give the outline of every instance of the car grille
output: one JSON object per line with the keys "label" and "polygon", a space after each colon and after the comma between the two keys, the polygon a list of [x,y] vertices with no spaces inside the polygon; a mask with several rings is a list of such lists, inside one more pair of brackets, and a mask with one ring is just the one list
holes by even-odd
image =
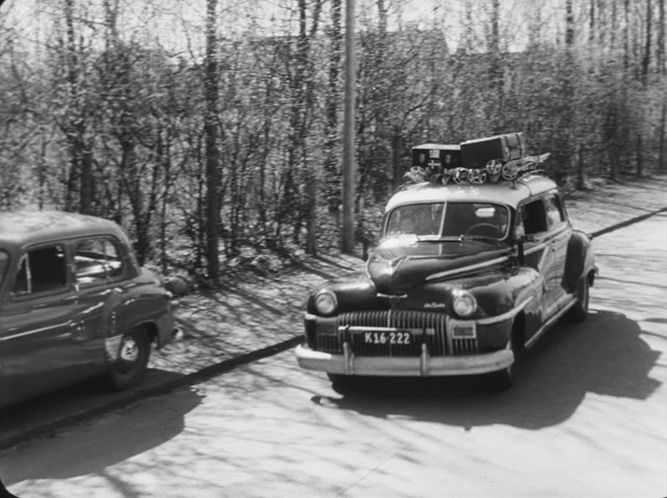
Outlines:
{"label": "car grille", "polygon": [[[364,356],[399,356],[416,357],[420,355],[423,342],[427,347],[428,353],[432,356],[440,356],[451,355],[456,356],[478,354],[477,339],[448,339],[447,328],[447,316],[441,313],[430,312],[386,310],[344,313],[332,318],[318,318],[317,329],[317,350],[334,354],[342,354],[344,340],[348,341],[355,355]],[[364,339],[365,327],[375,330],[410,331],[412,340],[410,344],[367,344]]]}

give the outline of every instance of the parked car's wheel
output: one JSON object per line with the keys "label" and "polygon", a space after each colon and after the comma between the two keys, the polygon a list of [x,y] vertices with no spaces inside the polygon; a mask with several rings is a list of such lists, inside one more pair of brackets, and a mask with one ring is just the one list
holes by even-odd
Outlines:
{"label": "parked car's wheel", "polygon": [[581,322],[585,320],[588,314],[589,300],[589,291],[590,285],[587,277],[583,276],[578,280],[576,290],[576,302],[570,310],[569,315],[570,319],[575,322]]}
{"label": "parked car's wheel", "polygon": [[135,328],[123,335],[120,346],[117,359],[112,366],[110,374],[110,380],[113,388],[120,390],[126,389],[136,385],[141,382],[146,373],[150,352],[150,341],[146,330],[142,328]]}

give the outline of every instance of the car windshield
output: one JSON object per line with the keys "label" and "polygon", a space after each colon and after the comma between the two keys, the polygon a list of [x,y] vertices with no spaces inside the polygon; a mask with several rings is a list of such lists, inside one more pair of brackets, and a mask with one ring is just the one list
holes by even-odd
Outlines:
{"label": "car windshield", "polygon": [[505,206],[493,203],[477,202],[450,202],[446,203],[427,203],[399,206],[390,213],[386,225],[385,236],[397,236],[412,235],[422,240],[448,238],[484,238],[500,240],[506,237],[509,225],[509,209]]}

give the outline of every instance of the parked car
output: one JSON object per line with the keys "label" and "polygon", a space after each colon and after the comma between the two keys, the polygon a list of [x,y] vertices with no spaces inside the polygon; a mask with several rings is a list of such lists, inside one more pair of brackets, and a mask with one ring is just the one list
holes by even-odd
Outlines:
{"label": "parked car", "polygon": [[[332,280],[310,294],[305,315],[305,343],[295,349],[298,363],[303,368],[327,372],[335,387],[363,376],[449,376],[484,374],[494,388],[510,388],[514,358],[533,346],[546,330],[566,313],[577,322],[586,319],[590,290],[597,272],[588,235],[573,228],[556,184],[545,176],[533,173],[510,181],[483,182],[487,174],[457,169],[452,175],[482,178],[474,183],[435,183],[421,180],[394,195],[386,206],[379,243],[368,260],[363,274]],[[505,172],[516,176],[516,165]],[[498,177],[500,165],[491,172]]]}
{"label": "parked car", "polygon": [[173,339],[175,332],[169,293],[154,274],[139,267],[127,236],[117,224],[101,218],[70,213],[37,211],[33,212],[0,212],[0,407],[103,373],[114,389],[126,389],[139,383],[145,375],[152,344],[162,347]]}

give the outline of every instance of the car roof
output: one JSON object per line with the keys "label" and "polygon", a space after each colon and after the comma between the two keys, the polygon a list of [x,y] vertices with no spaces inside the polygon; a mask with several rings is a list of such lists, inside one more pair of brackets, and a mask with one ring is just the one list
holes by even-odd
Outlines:
{"label": "car roof", "polygon": [[18,211],[14,212],[0,212],[0,247],[8,249],[19,249],[29,245],[84,236],[110,234],[114,235],[124,241],[128,240],[125,234],[116,223],[102,218],[75,213],[56,211]]}
{"label": "car roof", "polygon": [[510,183],[459,184],[451,183],[444,185],[440,185],[423,182],[409,187],[397,193],[390,199],[385,208],[385,212],[390,211],[397,206],[408,204],[454,201],[463,202],[487,202],[502,203],[515,208],[523,200],[556,189],[556,183],[549,178],[539,175],[531,175]]}

